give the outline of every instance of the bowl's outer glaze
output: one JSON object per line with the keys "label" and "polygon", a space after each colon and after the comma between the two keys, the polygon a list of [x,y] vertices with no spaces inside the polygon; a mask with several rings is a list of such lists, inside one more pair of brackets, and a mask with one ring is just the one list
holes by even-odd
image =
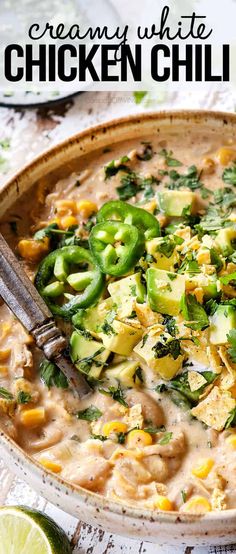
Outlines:
{"label": "bowl's outer glaze", "polygon": [[[236,541],[236,510],[210,513],[203,517],[171,512],[160,513],[122,505],[64,481],[60,477],[45,470],[40,464],[33,460],[11,439],[1,432],[0,437],[0,454],[9,467],[21,478],[31,485],[38,493],[57,506],[76,517],[92,525],[101,526],[110,532],[167,545],[192,545],[229,544]],[[177,111],[144,114],[120,119],[91,128],[70,138],[39,156],[19,172],[6,184],[0,193],[0,216],[26,191],[39,179],[61,167],[65,166],[71,161],[97,149],[131,138],[160,133],[171,128],[180,135],[183,142],[184,129],[190,126],[203,127],[221,133],[227,129],[236,140],[236,115],[219,112],[193,111]]]}

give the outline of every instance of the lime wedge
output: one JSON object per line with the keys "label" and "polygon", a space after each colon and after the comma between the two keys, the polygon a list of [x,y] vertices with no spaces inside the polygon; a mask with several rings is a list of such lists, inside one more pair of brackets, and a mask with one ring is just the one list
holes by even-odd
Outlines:
{"label": "lime wedge", "polygon": [[62,529],[49,517],[35,510],[22,506],[18,507],[6,507],[0,508],[0,554],[71,554],[72,550],[68,538]]}

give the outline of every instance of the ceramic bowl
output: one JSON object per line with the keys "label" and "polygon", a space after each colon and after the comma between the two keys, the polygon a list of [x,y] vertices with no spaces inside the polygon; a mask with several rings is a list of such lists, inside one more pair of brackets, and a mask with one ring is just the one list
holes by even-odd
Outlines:
{"label": "ceramic bowl", "polygon": [[[110,532],[160,544],[177,545],[193,545],[226,544],[233,543],[236,538],[236,509],[199,516],[169,512],[160,512],[126,506],[64,481],[58,476],[51,473],[30,457],[11,439],[1,432],[0,437],[0,453],[7,466],[41,495],[65,511],[94,526],[100,526]],[[114,120],[86,130],[70,138],[39,156],[14,176],[5,186],[0,194],[0,216],[25,192],[29,190],[42,177],[52,180],[82,156],[97,149],[131,138],[140,138],[146,135],[159,134],[171,128],[184,141],[184,131],[191,126],[198,130],[202,128],[206,133],[213,131],[221,134],[227,132],[236,139],[236,115],[215,112],[193,111],[181,111],[177,112],[151,113]]]}

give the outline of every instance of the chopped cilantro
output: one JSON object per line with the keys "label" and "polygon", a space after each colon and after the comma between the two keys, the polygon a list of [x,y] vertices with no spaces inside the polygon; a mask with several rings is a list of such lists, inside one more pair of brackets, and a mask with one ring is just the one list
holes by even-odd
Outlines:
{"label": "chopped cilantro", "polygon": [[137,153],[137,158],[141,161],[149,161],[153,156],[153,149],[151,143],[146,143],[143,149],[142,153],[138,154]]}
{"label": "chopped cilantro", "polygon": [[236,364],[236,329],[231,329],[227,335],[227,339],[230,344],[230,349],[229,347],[228,352],[234,364],[235,362]]}
{"label": "chopped cilantro", "polygon": [[142,384],[144,382],[142,370],[143,369],[139,366],[138,366],[133,376],[133,380],[135,384],[138,379]]}
{"label": "chopped cilantro", "polygon": [[236,162],[234,161],[232,166],[229,167],[225,169],[222,175],[222,178],[224,182],[231,185],[236,186]]}
{"label": "chopped cilantro", "polygon": [[159,439],[158,443],[161,445],[165,445],[169,444],[169,443],[171,440],[173,436],[173,433],[171,432],[165,432],[161,438]]}
{"label": "chopped cilantro", "polygon": [[9,149],[10,147],[10,140],[8,139],[4,139],[0,140],[0,147],[5,150]]}
{"label": "chopped cilantro", "polygon": [[129,173],[130,171],[129,167],[126,165],[125,165],[129,160],[128,156],[123,156],[120,160],[119,164],[118,162],[117,164],[115,160],[113,160],[110,162],[105,166],[104,165],[105,179],[106,180],[117,174],[120,171],[125,171]]}
{"label": "chopped cilantro", "polygon": [[181,353],[181,349],[180,342],[178,339],[174,338],[170,340],[168,340],[164,337],[163,336],[163,340],[157,341],[157,342],[152,348],[152,349],[154,353],[154,357],[159,359],[168,355],[172,356],[175,359],[179,358],[178,357]]}
{"label": "chopped cilantro", "polygon": [[181,495],[183,503],[185,503],[187,498],[187,493],[183,490],[181,490]]}
{"label": "chopped cilantro", "polygon": [[236,425],[236,408],[234,408],[234,409],[230,411],[230,414],[225,425],[225,429],[227,429],[231,427],[235,427]]}
{"label": "chopped cilantro", "polygon": [[159,153],[159,155],[165,158],[166,165],[169,167],[173,167],[182,166],[182,162],[172,157],[173,152],[171,151],[168,152],[166,149],[162,149]]}
{"label": "chopped cilantro", "polygon": [[90,356],[88,356],[78,360],[79,367],[81,371],[87,374],[90,372],[92,365],[95,365],[96,367],[100,367],[104,365],[105,364],[101,361],[96,359],[96,357],[100,355],[105,349],[106,348],[102,347],[101,348],[94,352],[94,354]]}
{"label": "chopped cilantro", "polygon": [[2,387],[0,387],[0,398],[2,398],[8,400],[13,400],[13,396],[12,393],[11,393],[6,389]]}
{"label": "chopped cilantro", "polygon": [[165,427],[164,425],[161,427],[157,427],[152,425],[150,426],[149,426],[143,429],[146,432],[150,434],[156,434],[160,432],[164,432],[165,431]]}
{"label": "chopped cilantro", "polygon": [[236,271],[230,274],[226,275],[220,277],[220,282],[224,285],[228,285],[229,283],[236,284]]}
{"label": "chopped cilantro", "polygon": [[103,389],[99,389],[99,392],[105,395],[110,396],[116,401],[123,405],[123,406],[128,407],[128,405],[124,398],[123,393],[119,385],[116,389],[114,386],[110,386],[107,390]]}
{"label": "chopped cilantro", "polygon": [[195,296],[190,294],[186,295],[186,294],[182,296],[181,304],[181,308],[183,316],[186,321],[190,321],[190,323],[185,323],[185,326],[190,328],[193,330],[204,330],[209,326],[209,322],[207,314],[205,310],[201,304],[197,300]]}
{"label": "chopped cilantro", "polygon": [[168,315],[164,315],[163,325],[165,325],[168,333],[174,337],[176,336],[177,329],[176,322],[175,318],[172,316]]}
{"label": "chopped cilantro", "polygon": [[28,393],[22,390],[18,392],[17,399],[17,403],[20,404],[26,404],[30,402],[32,398],[31,394]]}
{"label": "chopped cilantro", "polygon": [[131,172],[121,178],[121,186],[117,187],[116,191],[119,197],[119,199],[124,201],[129,199],[137,194],[138,190],[137,185],[137,177],[135,173]]}
{"label": "chopped cilantro", "polygon": [[99,440],[103,442],[107,440],[109,438],[105,436],[100,434],[91,434],[91,438],[96,439],[94,440]]}
{"label": "chopped cilantro", "polygon": [[223,263],[221,259],[221,258],[218,253],[214,248],[210,248],[210,254],[211,264],[214,265],[215,265],[217,272],[221,271],[222,267],[223,267]]}
{"label": "chopped cilantro", "polygon": [[102,413],[96,406],[92,405],[87,408],[76,413],[78,419],[80,419],[88,421],[97,421],[102,415]]}
{"label": "chopped cilantro", "polygon": [[65,376],[60,370],[54,363],[47,360],[43,360],[40,364],[39,368],[40,372],[40,376],[42,380],[49,389],[52,386],[56,386],[56,387],[64,389],[68,388],[68,382]]}

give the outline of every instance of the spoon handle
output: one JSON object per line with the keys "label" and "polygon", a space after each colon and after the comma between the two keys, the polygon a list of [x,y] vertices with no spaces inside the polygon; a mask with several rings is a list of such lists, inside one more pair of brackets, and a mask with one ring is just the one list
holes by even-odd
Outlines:
{"label": "spoon handle", "polygon": [[24,271],[0,232],[0,295],[5,302],[17,318],[34,338],[37,345],[44,353],[49,360],[54,360],[69,380],[70,385],[76,390],[80,397],[84,396],[90,392],[91,390],[85,379],[75,368],[68,358],[64,353],[68,346],[67,340],[56,325],[52,315],[44,301]]}

